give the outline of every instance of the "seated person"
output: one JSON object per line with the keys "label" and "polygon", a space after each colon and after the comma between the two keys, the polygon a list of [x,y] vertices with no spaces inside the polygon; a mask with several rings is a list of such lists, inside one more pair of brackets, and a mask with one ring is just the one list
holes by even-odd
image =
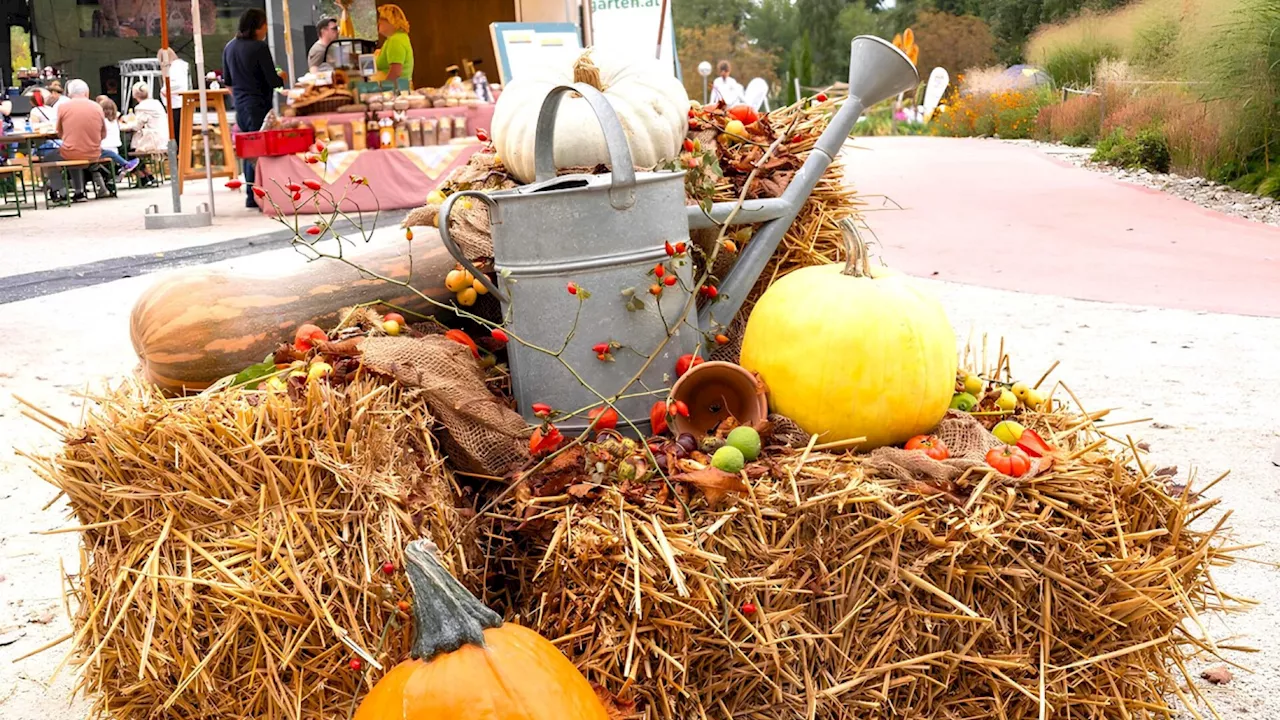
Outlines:
{"label": "seated person", "polygon": [[[134,84],[131,95],[135,103],[133,111],[134,122],[128,129],[135,132],[130,146],[132,152],[142,154],[168,154],[169,134],[168,128],[169,116],[161,102],[151,97],[150,86],[144,82]],[[158,183],[144,166],[140,173],[141,185],[145,187]]]}
{"label": "seated person", "polygon": [[95,99],[103,111],[106,122],[105,137],[102,144],[102,157],[112,160],[119,167],[117,181],[121,180],[141,164],[138,159],[126,160],[118,152],[122,145],[121,133],[117,106],[111,98],[105,95],[100,95]]}
{"label": "seated person", "polygon": [[[77,160],[96,161],[100,159],[106,132],[105,116],[101,107],[88,98],[89,88],[83,80],[75,79],[67,84],[67,97],[59,103],[57,115],[57,131],[62,144],[43,156],[43,160],[50,162]],[[51,199],[61,201],[66,199],[66,189],[61,171],[55,167],[46,173]],[[83,176],[79,172],[71,172],[73,183],[72,201],[85,201]],[[108,191],[104,181],[95,173],[93,179],[98,195],[107,195]]]}

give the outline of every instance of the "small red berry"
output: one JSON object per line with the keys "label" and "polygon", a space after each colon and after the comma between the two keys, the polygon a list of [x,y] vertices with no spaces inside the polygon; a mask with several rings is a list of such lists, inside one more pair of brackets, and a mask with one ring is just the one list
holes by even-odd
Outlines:
{"label": "small red berry", "polygon": [[394,574],[397,568],[394,562],[390,561],[385,561],[381,568],[383,573],[389,575]]}
{"label": "small red berry", "polygon": [[569,282],[566,287],[567,291],[570,295],[578,295],[578,287],[574,282]]}
{"label": "small red berry", "polygon": [[691,107],[688,111],[688,117],[692,119],[695,115],[695,110]]}
{"label": "small red berry", "polygon": [[411,608],[411,604],[407,601],[402,600],[397,603],[398,610],[404,613],[408,613]]}
{"label": "small red berry", "polygon": [[609,343],[598,343],[592,347],[592,351],[597,354],[603,354],[609,352],[610,348]]}
{"label": "small red berry", "polygon": [[698,122],[694,119],[691,118],[689,121],[689,127],[692,131],[698,129]]}
{"label": "small red berry", "polygon": [[285,186],[288,191],[292,192],[297,192],[301,190],[301,185],[294,183],[290,183]]}
{"label": "small red berry", "polygon": [[755,604],[750,602],[744,602],[741,606],[741,612],[745,615],[753,615],[757,612],[757,608]]}
{"label": "small red berry", "polygon": [[491,329],[491,337],[501,343],[508,343],[510,338],[506,332],[498,328]]}
{"label": "small red berry", "polygon": [[685,138],[683,145],[685,152],[694,152],[694,144],[692,140]]}
{"label": "small red berry", "polygon": [[405,231],[405,237],[406,241],[411,241],[415,238],[411,228],[407,228]]}
{"label": "small red berry", "polygon": [[678,278],[672,274],[671,276],[667,276],[663,279],[663,283],[668,287],[673,286],[678,282]]}
{"label": "small red berry", "polygon": [[252,188],[255,196],[259,198],[262,198],[266,196],[266,191],[256,186]]}
{"label": "small red berry", "polygon": [[226,182],[226,187],[230,189],[235,190],[239,189],[243,185],[242,181],[237,179],[233,179]]}
{"label": "small red berry", "polygon": [[652,272],[657,278],[661,278],[665,275],[666,269],[662,264],[657,264],[654,268]]}
{"label": "small red berry", "polygon": [[314,191],[318,191],[322,188],[322,184],[318,181],[314,180],[304,180],[304,185],[308,188]]}
{"label": "small red berry", "polygon": [[819,102],[825,102],[828,100],[828,96],[824,93],[819,93],[813,98]]}
{"label": "small red berry", "polygon": [[363,664],[360,658],[352,658],[348,664],[351,670],[356,671],[360,671]]}
{"label": "small red berry", "polygon": [[680,243],[676,243],[674,247],[676,254],[681,254],[685,253],[687,249],[687,245],[683,242],[678,242]]}
{"label": "small red berry", "polygon": [[649,291],[650,294],[656,296],[660,296],[662,292],[662,285],[655,284],[650,286]]}
{"label": "small red berry", "polygon": [[599,353],[597,357],[599,361],[604,362],[608,360],[608,355],[604,353]]}
{"label": "small red berry", "polygon": [[684,401],[676,400],[674,403],[675,412],[682,417],[688,418],[690,415],[690,411],[687,405]]}
{"label": "small red berry", "polygon": [[553,413],[553,409],[550,405],[543,403],[534,403],[531,408],[535,416],[544,418],[548,417]]}
{"label": "small red berry", "polygon": [[478,140],[482,142],[489,142],[489,136],[486,130],[482,128],[477,129],[476,135]]}
{"label": "small red berry", "polygon": [[292,201],[297,202],[301,200],[301,193],[299,192],[294,192],[292,196]]}
{"label": "small red berry", "polygon": [[405,318],[401,314],[394,312],[388,312],[383,317],[384,321],[392,321],[396,322],[402,326],[406,324]]}
{"label": "small red berry", "polygon": [[310,154],[305,156],[305,162],[309,164],[317,164],[320,160],[317,155]]}
{"label": "small red berry", "polygon": [[322,227],[314,225],[306,229],[305,233],[312,236],[319,235],[322,231]]}
{"label": "small red berry", "polygon": [[712,285],[707,285],[702,287],[700,291],[703,296],[709,299],[715,299],[718,295],[718,289]]}
{"label": "small red berry", "polygon": [[717,344],[722,345],[726,345],[731,341],[726,335],[722,334],[717,334],[714,338]]}
{"label": "small red berry", "polygon": [[674,256],[676,253],[675,247],[668,241],[664,243],[664,247],[665,251],[668,256]]}

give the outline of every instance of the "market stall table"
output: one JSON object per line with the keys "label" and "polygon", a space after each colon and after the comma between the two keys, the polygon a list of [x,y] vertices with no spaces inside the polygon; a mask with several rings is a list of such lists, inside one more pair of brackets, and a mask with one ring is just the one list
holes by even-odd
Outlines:
{"label": "market stall table", "polygon": [[[286,185],[312,178],[322,183],[323,188],[315,200],[306,193],[305,212],[316,212],[316,199],[320,202],[319,212],[331,212],[336,199],[342,211],[407,209],[421,206],[429,192],[442,184],[452,170],[465,164],[482,146],[475,136],[478,129],[490,127],[495,106],[481,105],[404,110],[406,118],[446,120],[465,117],[467,143],[457,139],[444,144],[372,150],[366,149],[329,154],[327,163],[308,164],[301,155],[262,157],[257,160],[257,182],[270,196],[259,203],[267,214],[292,214],[294,203]],[[318,125],[326,125],[331,138],[338,139],[337,129],[355,123],[365,123],[364,113],[325,113],[297,118]],[[368,187],[350,188],[349,175],[367,179]],[[392,111],[382,111],[378,118],[392,117]]]}
{"label": "market stall table", "polygon": [[[258,158],[257,183],[269,194],[258,203],[268,215],[293,214],[294,202],[287,184],[315,180],[322,184],[315,198],[310,190],[304,191],[299,209],[305,213],[329,213],[337,207],[344,212],[407,209],[421,206],[429,193],[444,182],[452,170],[465,164],[483,145],[477,140],[433,146],[351,151],[330,154],[326,163],[307,164],[301,155]],[[352,185],[352,176],[365,179],[364,185]]]}

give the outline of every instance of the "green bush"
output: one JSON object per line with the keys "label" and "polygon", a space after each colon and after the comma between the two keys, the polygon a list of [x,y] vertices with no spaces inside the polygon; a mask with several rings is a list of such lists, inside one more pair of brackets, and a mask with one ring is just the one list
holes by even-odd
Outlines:
{"label": "green bush", "polygon": [[1063,137],[1061,142],[1066,145],[1073,147],[1083,147],[1089,145],[1093,140],[1090,134],[1082,131],[1077,131]]}
{"label": "green bush", "polygon": [[1149,72],[1159,75],[1170,74],[1170,58],[1176,55],[1177,45],[1181,31],[1179,20],[1175,17],[1168,15],[1161,15],[1140,26],[1135,29],[1129,52],[1129,58],[1131,62]]}
{"label": "green bush", "polygon": [[1130,137],[1120,128],[1098,142],[1093,157],[1094,161],[1131,169],[1145,169],[1152,172],[1169,172],[1171,157],[1168,141],[1158,128],[1147,128]]}
{"label": "green bush", "polygon": [[1082,87],[1092,83],[1095,69],[1103,59],[1115,59],[1121,56],[1120,47],[1108,42],[1093,40],[1056,48],[1046,57],[1043,68],[1059,87]]}

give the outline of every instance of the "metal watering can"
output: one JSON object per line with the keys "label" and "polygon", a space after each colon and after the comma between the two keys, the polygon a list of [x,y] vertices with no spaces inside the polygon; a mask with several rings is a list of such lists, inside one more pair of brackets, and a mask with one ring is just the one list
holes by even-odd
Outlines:
{"label": "metal watering can", "polygon": [[[730,323],[812,190],[839,151],[865,108],[919,84],[917,70],[902,52],[879,37],[859,36],[852,41],[849,95],[781,198],[746,201],[733,219],[733,224],[763,223],[742,252],[732,272],[718,284],[721,301],[707,305],[697,317],[679,322],[690,300],[694,271],[687,257],[670,260],[664,244],[688,242],[689,230],[723,225],[738,203],[716,203],[707,214],[698,206],[685,206],[684,172],[635,172],[625,133],[606,97],[588,85],[559,86],[542,103],[535,131],[535,182],[512,190],[489,193],[465,191],[450,195],[439,212],[439,234],[447,250],[501,301],[505,327],[522,341],[508,344],[513,391],[522,415],[537,424],[531,405],[542,402],[566,414],[597,405],[603,395],[644,433],[649,433],[649,408],[666,395],[678,356],[694,352],[714,327]],[[612,174],[557,176],[552,147],[556,115],[563,95],[578,92],[592,108],[605,134]],[[448,232],[448,218],[455,201],[468,196],[488,204],[498,282],[494,283],[473,266]],[[656,281],[649,271],[662,262],[677,280],[655,297],[647,289]],[[589,425],[585,413],[560,424],[564,431],[575,434]],[[566,291],[572,282],[593,296],[583,302]],[[600,361],[593,347],[610,342],[609,359]]]}

